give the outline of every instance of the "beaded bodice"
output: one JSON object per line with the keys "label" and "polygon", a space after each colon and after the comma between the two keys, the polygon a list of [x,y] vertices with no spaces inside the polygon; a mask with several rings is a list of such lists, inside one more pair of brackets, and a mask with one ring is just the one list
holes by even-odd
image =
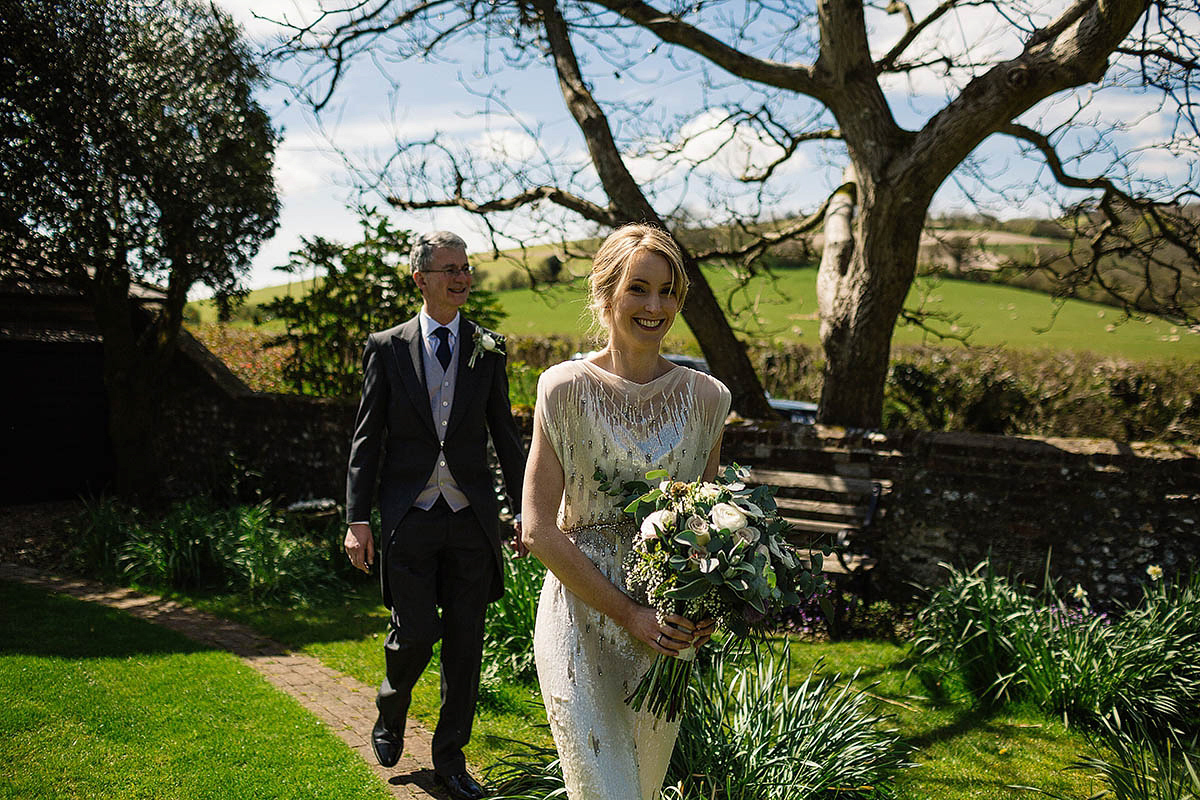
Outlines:
{"label": "beaded bodice", "polygon": [[566,531],[621,522],[622,515],[613,498],[600,492],[594,476],[598,467],[615,480],[642,479],[647,471],[664,468],[674,480],[690,481],[700,478],[729,410],[730,394],[725,385],[708,375],[679,365],[646,384],[639,384],[614,375],[586,360],[565,362],[548,369],[539,380],[537,416],[564,469],[564,495],[559,512],[559,526]]}

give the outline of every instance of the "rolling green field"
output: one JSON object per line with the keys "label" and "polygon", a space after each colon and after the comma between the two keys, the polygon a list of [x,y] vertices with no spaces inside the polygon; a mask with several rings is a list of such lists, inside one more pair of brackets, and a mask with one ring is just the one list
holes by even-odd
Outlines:
{"label": "rolling green field", "polygon": [[[973,346],[1083,351],[1135,361],[1200,360],[1200,333],[1157,318],[1125,319],[1120,309],[1076,300],[1061,302],[1043,293],[1004,286],[938,278],[919,278],[910,293],[906,308],[945,315],[947,321],[933,323],[938,330],[957,336],[965,335]],[[803,342],[816,346],[819,340],[815,289],[816,269],[777,270],[773,278],[758,278],[740,289],[731,273],[720,268],[707,270],[715,294],[728,304],[727,315],[740,336],[753,341]],[[496,293],[508,317],[500,328],[506,334],[528,336],[559,334],[578,335],[586,329],[584,282],[580,278],[569,284],[550,287],[536,292],[524,288]],[[899,324],[895,332],[894,344],[937,344],[938,337],[914,326]],[[308,286],[300,281],[253,291],[246,304],[258,304],[285,293],[296,294]],[[694,337],[681,318],[665,345],[670,350],[696,350]],[[211,322],[216,316],[210,302],[204,300],[192,305],[199,309],[202,321]]]}
{"label": "rolling green field", "polygon": [[[905,307],[957,316],[957,322],[937,323],[938,329],[967,337],[976,346],[1086,351],[1133,360],[1200,360],[1200,334],[1155,318],[1123,320],[1119,309],[1080,301],[1059,302],[1045,294],[1028,290],[964,281],[921,278],[913,287]],[[730,321],[749,340],[801,341],[816,346],[819,341],[815,291],[816,269],[780,270],[774,282],[762,280],[734,293]],[[587,325],[582,285],[552,289],[536,294],[525,289],[500,293],[501,302],[508,315],[502,331],[514,335],[541,335],[579,332]],[[898,325],[893,341],[897,344],[937,344],[938,338],[914,326]],[[667,349],[693,349],[695,340],[681,319],[668,339]],[[709,276],[718,297],[729,297],[735,282],[726,272],[712,271]]]}

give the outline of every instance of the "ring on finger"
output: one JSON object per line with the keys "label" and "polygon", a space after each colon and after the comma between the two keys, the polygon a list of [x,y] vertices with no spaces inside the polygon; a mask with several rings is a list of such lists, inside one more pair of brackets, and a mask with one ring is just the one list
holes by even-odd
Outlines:
{"label": "ring on finger", "polygon": [[660,631],[656,639],[656,645],[657,643],[660,647],[662,643],[662,641],[663,633]]}

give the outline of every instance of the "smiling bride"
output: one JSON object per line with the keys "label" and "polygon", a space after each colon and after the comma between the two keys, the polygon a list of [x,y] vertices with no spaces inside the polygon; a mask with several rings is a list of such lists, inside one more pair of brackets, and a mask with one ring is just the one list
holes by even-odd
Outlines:
{"label": "smiling bride", "polygon": [[683,649],[704,644],[713,633],[713,622],[668,615],[663,618],[628,590],[622,566],[637,530],[594,481],[597,466],[616,481],[639,479],[649,470],[663,469],[676,481],[710,480],[717,472],[723,425],[730,406],[730,391],[714,377],[665,360],[660,345],[683,304],[688,285],[679,248],[665,231],[649,225],[626,225],[608,236],[595,257],[589,280],[589,308],[608,336],[606,347],[591,358],[559,364],[547,370],[539,380],[532,446],[524,485],[523,542],[548,568],[536,619],[535,652],[539,681],[570,800],[648,800],[658,797],[678,732],[678,722],[668,723],[648,711],[636,712],[624,701],[658,655],[677,656]]}

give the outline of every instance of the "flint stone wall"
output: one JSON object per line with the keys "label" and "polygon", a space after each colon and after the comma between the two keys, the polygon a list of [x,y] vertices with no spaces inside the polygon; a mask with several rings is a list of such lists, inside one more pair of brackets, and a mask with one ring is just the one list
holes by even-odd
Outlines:
{"label": "flint stone wall", "polygon": [[726,429],[723,459],[760,467],[892,480],[892,493],[883,500],[883,515],[853,541],[856,549],[878,559],[871,583],[885,596],[897,599],[912,595],[916,586],[935,586],[947,576],[941,562],[969,568],[990,556],[997,569],[1040,586],[1046,567],[1068,589],[1079,583],[1097,605],[1136,601],[1150,565],[1158,565],[1168,574],[1191,568],[1200,561],[1200,447],[1083,439],[1046,439],[961,433],[902,432],[876,433],[818,426],[730,427]]}

